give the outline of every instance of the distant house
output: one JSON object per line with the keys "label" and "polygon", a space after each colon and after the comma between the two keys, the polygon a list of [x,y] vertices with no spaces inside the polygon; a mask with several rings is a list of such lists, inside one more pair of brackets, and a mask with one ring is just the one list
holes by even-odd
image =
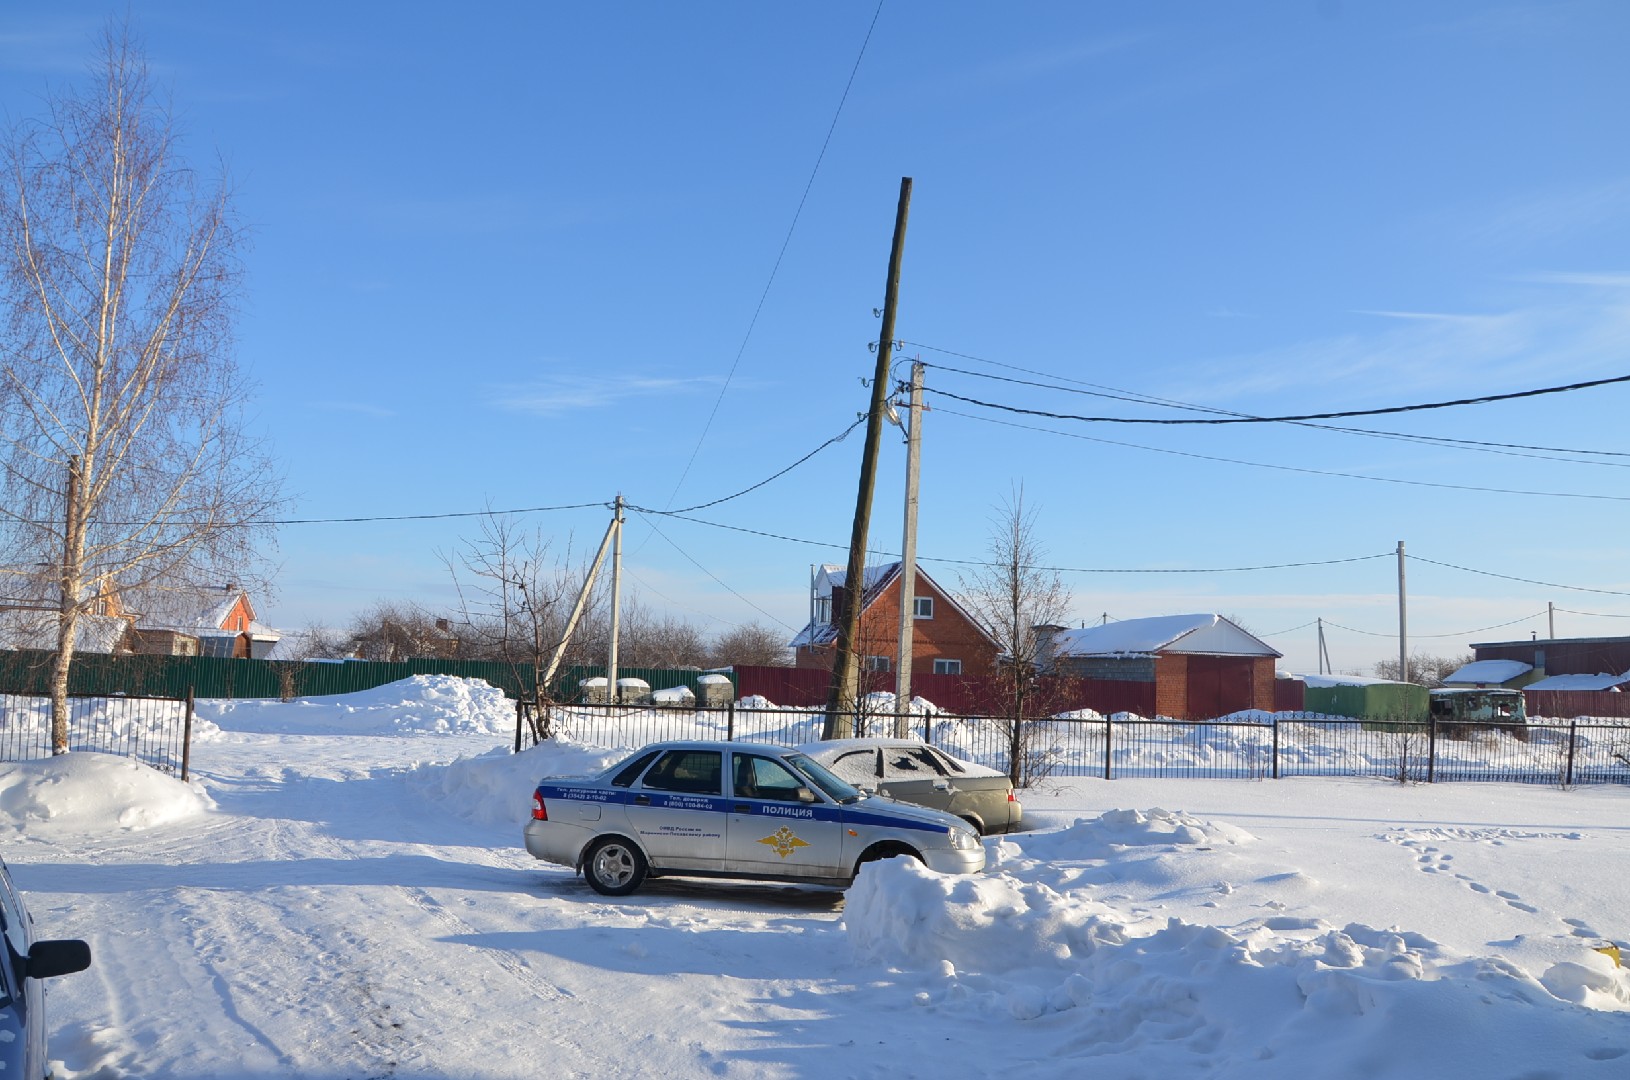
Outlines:
{"label": "distant house", "polygon": [[1275,706],[1275,662],[1282,654],[1226,618],[1213,614],[1189,614],[1135,619],[1078,629],[1055,626],[1037,626],[1040,665],[1044,671],[1063,676],[1154,683],[1157,714],[1180,719],[1207,719],[1247,709],[1272,710]]}
{"label": "distant house", "polygon": [[279,632],[258,622],[248,595],[233,583],[217,587],[186,587],[146,591],[139,597],[128,598],[134,622],[131,634],[131,650],[141,654],[196,655],[230,658],[266,658],[281,636]]}
{"label": "distant house", "polygon": [[[22,568],[10,567],[0,568],[0,649],[53,651],[57,648],[61,590],[56,570],[53,566],[41,565]],[[118,593],[102,578],[87,583],[84,592],[85,606],[76,623],[74,649],[80,653],[126,653],[130,651],[128,637],[132,620],[121,606]]]}
{"label": "distant house", "polygon": [[1461,667],[1443,679],[1442,685],[1447,688],[1501,688],[1518,689],[1541,677],[1536,675],[1532,664],[1516,659],[1478,659]]}
{"label": "distant house", "polygon": [[1471,646],[1477,661],[1494,660],[1517,661],[1531,666],[1536,678],[1559,675],[1594,675],[1602,673],[1630,672],[1630,637],[1595,637],[1590,638],[1539,639],[1486,643],[1475,643]]}
{"label": "distant house", "polygon": [[[918,567],[912,603],[912,674],[976,675],[993,672],[999,650],[996,642],[958,602]],[[867,568],[861,598],[860,634],[853,646],[861,658],[865,670],[884,672],[898,669],[902,582],[900,562]],[[831,670],[835,661],[838,627],[851,600],[846,567],[822,565],[812,581],[810,621],[789,644],[794,651],[794,667]]]}

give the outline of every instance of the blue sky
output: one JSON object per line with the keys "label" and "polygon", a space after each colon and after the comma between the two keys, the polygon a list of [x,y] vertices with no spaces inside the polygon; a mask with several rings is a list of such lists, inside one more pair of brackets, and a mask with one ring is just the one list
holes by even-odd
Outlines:
{"label": "blue sky", "polygon": [[[1609,378],[1630,371],[1630,144],[1623,137],[1630,10],[1617,3],[934,4],[885,0],[856,71],[877,4],[229,4],[140,0],[128,7],[201,169],[225,165],[252,233],[238,355],[259,384],[255,419],[283,464],[296,518],[430,514],[627,500],[660,511],[709,501],[758,483],[848,426],[864,408],[899,178],[915,178],[896,334],[928,367],[919,550],[929,574],[954,589],[962,561],[982,556],[997,505],[1022,483],[1050,562],[1067,569],[1078,621],[1218,610],[1265,636],[1297,671],[1315,668],[1313,619],[1326,618],[1331,659],[1345,670],[1396,654],[1396,563],[1390,558],[1249,573],[1147,573],[1378,557],[1407,542],[1412,645],[1433,653],[1545,631],[1551,602],[1560,635],[1630,634],[1630,572],[1623,557],[1630,457],[1482,451],[1275,424],[1173,428],[1051,420],[969,405],[931,392],[1075,415],[1195,415],[1060,391],[1083,383],[1259,416],[1374,408]],[[810,564],[844,561],[862,441],[859,431],[771,485],[683,520],[632,514],[626,536],[628,584],[644,604],[717,630],[749,621],[802,625]],[[278,592],[258,605],[273,625],[338,624],[379,598],[451,603],[443,561],[479,523],[448,521],[293,525],[280,530]],[[1613,386],[1542,398],[1335,423],[1485,442],[1621,453],[1630,388]],[[0,94],[11,117],[36,113],[44,87],[76,78],[110,4],[11,0],[0,20]],[[871,546],[897,553],[904,451],[891,435],[880,475]],[[574,557],[597,544],[609,514],[600,508],[528,515]],[[856,74],[813,183],[809,180],[852,70]]]}

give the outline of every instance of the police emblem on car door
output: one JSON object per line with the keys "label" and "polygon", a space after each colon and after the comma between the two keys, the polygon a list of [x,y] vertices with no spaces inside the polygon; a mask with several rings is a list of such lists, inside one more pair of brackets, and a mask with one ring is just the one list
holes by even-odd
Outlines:
{"label": "police emblem on car door", "polygon": [[839,809],[827,803],[783,763],[769,757],[741,752],[732,754],[733,797],[727,833],[727,861],[731,869],[770,875],[838,877],[842,848],[842,828]]}

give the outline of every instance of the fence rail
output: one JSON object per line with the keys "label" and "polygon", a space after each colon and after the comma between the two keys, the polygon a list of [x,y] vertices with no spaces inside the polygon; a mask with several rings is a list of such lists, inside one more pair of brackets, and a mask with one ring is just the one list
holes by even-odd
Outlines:
{"label": "fence rail", "polygon": [[[190,747],[193,719],[193,698],[189,695],[183,698],[75,695],[69,697],[68,744],[69,751],[90,751],[128,757],[186,780],[190,778]],[[0,761],[14,762],[50,758],[53,753],[51,733],[51,705],[49,697],[0,693]]]}
{"label": "fence rail", "polygon": [[[1435,722],[1358,720],[1314,714],[1279,713],[1246,720],[1184,721],[1110,717],[1026,719],[1017,728],[1004,717],[906,715],[910,732],[960,758],[1005,771],[1023,786],[1064,776],[1265,779],[1298,776],[1364,776],[1406,781],[1475,781],[1574,784],[1630,782],[1630,725],[1536,721],[1521,725],[1454,725]],[[674,739],[717,739],[797,744],[820,740],[825,710],[731,706],[720,710],[609,705],[552,705],[539,714],[531,702],[518,703],[515,750],[552,734],[630,750],[654,741]],[[890,736],[896,728],[894,715],[874,714],[856,718],[857,736]]]}

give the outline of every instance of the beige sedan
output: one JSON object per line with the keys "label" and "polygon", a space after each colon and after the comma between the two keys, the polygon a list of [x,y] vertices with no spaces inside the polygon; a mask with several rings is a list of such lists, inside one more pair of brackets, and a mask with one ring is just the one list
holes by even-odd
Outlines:
{"label": "beige sedan", "polygon": [[868,738],[823,741],[805,744],[798,749],[850,783],[902,802],[913,803],[945,811],[965,820],[983,834],[1007,832],[1019,828],[1023,811],[1008,776],[993,769],[954,758],[938,749],[916,740]]}

